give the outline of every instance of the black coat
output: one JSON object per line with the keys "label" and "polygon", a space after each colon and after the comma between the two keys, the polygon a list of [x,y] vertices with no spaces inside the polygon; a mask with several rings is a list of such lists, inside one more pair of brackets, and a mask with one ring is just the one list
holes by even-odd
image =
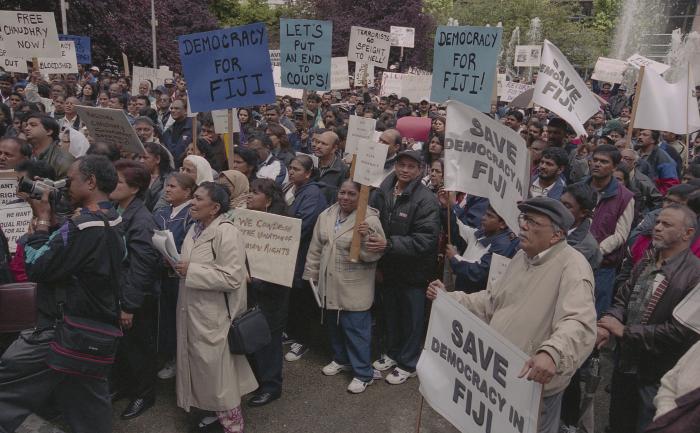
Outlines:
{"label": "black coat", "polygon": [[287,322],[290,288],[276,284],[257,279],[253,279],[248,286],[248,306],[256,305],[260,308],[268,323],[271,332],[281,332],[285,327]]}

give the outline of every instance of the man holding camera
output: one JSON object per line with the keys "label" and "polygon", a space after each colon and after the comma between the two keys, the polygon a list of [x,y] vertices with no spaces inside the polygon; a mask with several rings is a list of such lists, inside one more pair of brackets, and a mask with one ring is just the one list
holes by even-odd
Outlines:
{"label": "man holding camera", "polygon": [[[60,227],[55,227],[56,215],[49,202],[49,190],[45,190],[41,199],[29,199],[36,220],[36,224],[25,245],[25,264],[29,279],[37,283],[37,300],[38,316],[36,328],[23,331],[0,359],[0,433],[14,432],[31,412],[40,412],[51,402],[56,402],[66,422],[74,432],[102,433],[111,431],[112,410],[107,380],[109,365],[97,376],[81,375],[48,361],[57,353],[56,345],[68,343],[59,338],[71,320],[89,321],[97,326],[118,331],[118,304],[119,265],[125,254],[120,225],[121,219],[107,197],[117,184],[117,173],[110,161],[101,156],[90,155],[75,161],[67,172],[69,200],[76,210]],[[116,337],[110,344],[116,346]]]}

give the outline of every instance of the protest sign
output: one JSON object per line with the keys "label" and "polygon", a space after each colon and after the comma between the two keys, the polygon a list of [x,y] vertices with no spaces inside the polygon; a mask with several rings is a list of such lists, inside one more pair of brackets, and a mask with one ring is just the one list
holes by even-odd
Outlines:
{"label": "protest sign", "polygon": [[279,97],[288,96],[298,99],[303,99],[303,89],[287,88],[282,86],[281,71],[281,66],[273,66],[273,73],[274,87],[275,95]]}
{"label": "protest sign", "polygon": [[510,102],[514,100],[517,96],[530,89],[534,86],[527,84],[510,81],[505,81],[503,84],[501,99],[501,101],[506,102]]}
{"label": "protest sign", "polygon": [[269,213],[244,209],[235,209],[233,223],[243,235],[248,263],[250,267],[251,277],[288,287],[292,286],[297,255],[301,233],[301,220]]}
{"label": "protest sign", "polygon": [[181,36],[177,38],[184,75],[187,83],[193,111],[199,112],[265,104],[275,102],[275,92],[269,55],[259,55],[268,52],[268,35],[264,23],[255,23],[247,25]]}
{"label": "protest sign", "polygon": [[74,42],[70,41],[60,41],[61,50],[58,53],[61,57],[49,58],[42,57],[38,58],[39,70],[43,75],[54,74],[78,73],[78,65]]}
{"label": "protest sign", "polygon": [[353,155],[357,153],[357,148],[359,141],[363,139],[368,140],[372,140],[376,125],[376,119],[363,117],[354,115],[350,115],[349,118],[345,150],[346,153]]}
{"label": "protest sign", "polygon": [[515,47],[514,66],[519,67],[535,67],[540,65],[540,61],[542,46],[540,45],[519,45]]}
{"label": "protest sign", "polygon": [[357,87],[368,86],[372,86],[374,82],[374,66],[369,64],[363,64],[355,63],[354,80],[354,85]]}
{"label": "protest sign", "polygon": [[414,48],[415,29],[411,27],[406,27],[390,26],[391,41],[391,45],[394,46],[409,48]]}
{"label": "protest sign", "polygon": [[[166,65],[159,68],[152,68],[137,66],[133,66],[132,71],[132,86],[131,91],[132,95],[139,95],[139,84],[144,81],[149,81],[152,85],[152,90],[159,86],[164,85],[165,79],[173,79],[173,73]],[[128,66],[128,61],[124,63]]]}
{"label": "protest sign", "polygon": [[417,67],[411,66],[410,68],[409,66],[407,73],[414,75],[431,75],[432,77],[432,72],[428,71],[425,70]]}
{"label": "protest sign", "polygon": [[384,165],[386,161],[388,150],[388,146],[384,144],[375,142],[375,141],[362,138],[358,140],[356,152],[355,167],[353,178],[354,181],[363,185],[368,186],[379,187],[384,177]]}
{"label": "protest sign", "polygon": [[502,28],[498,27],[446,26],[439,26],[436,32],[434,47],[434,56],[431,95],[430,100],[436,102],[444,102],[448,100],[458,100],[483,112],[489,112],[490,108],[497,60],[501,45]]}
{"label": "protest sign", "polygon": [[331,64],[331,90],[342,90],[350,88],[349,79],[348,65],[348,61],[347,57],[333,57]]}
{"label": "protest sign", "polygon": [[358,64],[367,64],[382,68],[387,68],[391,43],[391,33],[356,26],[352,26],[351,29],[348,56],[348,60],[356,63],[356,69]]}
{"label": "protest sign", "polygon": [[78,114],[87,127],[90,136],[97,141],[103,141],[109,144],[115,145],[118,149],[128,152],[135,153],[140,155],[144,153],[144,148],[134,129],[130,124],[123,110],[117,109],[91,107],[79,105],[75,107]]}
{"label": "protest sign", "polygon": [[516,376],[529,358],[526,354],[443,291],[433,301],[425,344],[417,365],[421,393],[430,406],[462,432],[478,433],[536,433],[542,385]]}
{"label": "protest sign", "polygon": [[41,57],[54,57],[59,52],[60,48],[54,15],[52,12],[4,11],[0,11],[0,31],[3,35],[3,41],[7,56],[24,58]]}
{"label": "protest sign", "polygon": [[269,50],[270,57],[270,61],[272,66],[280,66],[280,50]]}
{"label": "protest sign", "polygon": [[382,83],[380,96],[387,96],[394,94],[400,97],[406,97],[412,102],[417,103],[423,100],[429,101],[430,97],[432,82],[432,75],[416,75],[384,72],[382,75]]}
{"label": "protest sign", "polygon": [[240,125],[238,119],[237,112],[236,108],[232,110],[233,122],[233,131],[229,131],[228,124],[228,110],[215,110],[211,112],[212,117],[214,124],[214,129],[217,134],[221,134],[233,132],[240,132]]}
{"label": "protest sign", "polygon": [[506,82],[506,74],[497,74],[497,82],[496,86],[497,92],[497,96],[502,96],[503,92],[504,83]]}
{"label": "protest sign", "polygon": [[0,66],[7,72],[28,73],[27,61],[23,58],[15,57],[8,56],[7,52],[4,47],[4,41],[2,33],[0,31]]}
{"label": "protest sign", "polygon": [[13,200],[18,199],[16,195],[18,182],[18,173],[13,170],[0,170],[0,206],[2,206]]}
{"label": "protest sign", "polygon": [[600,109],[600,104],[593,94],[587,87],[576,71],[557,47],[549,41],[545,39],[541,64],[533,96],[532,102],[550,110],[567,122],[572,126],[578,135],[587,135],[583,124]]}
{"label": "protest sign", "polygon": [[670,67],[670,66],[647,58],[639,54],[635,54],[631,56],[625,61],[633,66],[638,69],[643,66],[648,70],[650,69],[654,71],[659,75],[661,75],[667,71]]}
{"label": "protest sign", "polygon": [[59,35],[58,37],[60,41],[73,41],[75,45],[76,56],[78,64],[92,64],[91,47],[91,41],[90,37],[86,36],[70,35]]}
{"label": "protest sign", "polygon": [[0,226],[7,239],[10,253],[15,253],[17,240],[26,233],[33,217],[33,213],[31,207],[28,203],[23,201],[18,203],[10,204],[0,207]]}
{"label": "protest sign", "polygon": [[528,161],[529,155],[525,142],[519,134],[500,122],[472,108],[451,100],[447,105],[447,120],[445,142],[445,190],[462,192],[488,198],[491,205],[513,231],[519,232],[517,203],[526,197],[529,185]]}
{"label": "protest sign", "polygon": [[591,78],[602,82],[615,83],[621,83],[623,80],[625,71],[627,70],[628,66],[627,62],[621,60],[603,57],[599,57],[595,65],[593,74],[592,74]]}
{"label": "protest sign", "polygon": [[293,19],[284,19],[280,20],[280,56],[282,79],[282,84],[287,87],[321,91],[330,90],[332,27],[332,21]]}

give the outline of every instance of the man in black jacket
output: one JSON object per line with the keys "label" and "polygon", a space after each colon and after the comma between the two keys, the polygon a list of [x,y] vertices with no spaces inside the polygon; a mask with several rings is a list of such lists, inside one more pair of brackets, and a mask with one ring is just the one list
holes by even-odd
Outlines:
{"label": "man in black jacket", "polygon": [[435,195],[420,182],[422,160],[420,152],[411,150],[399,153],[394,174],[389,175],[375,191],[371,201],[373,207],[379,209],[386,240],[370,236],[367,245],[369,251],[385,253],[379,266],[383,273],[384,283],[380,296],[385,318],[385,339],[386,353],[372,364],[376,370],[384,371],[396,367],[385,379],[391,384],[400,384],[415,376],[416,365],[421,352],[424,327],[424,311],[425,305],[424,288],[433,276],[438,247],[438,235],[440,230],[439,203]]}
{"label": "man in black jacket", "polygon": [[86,156],[73,163],[68,171],[70,201],[79,210],[60,227],[55,227],[55,217],[50,206],[47,193],[39,200],[30,200],[37,221],[33,233],[29,235],[25,248],[25,264],[29,280],[37,283],[38,320],[36,328],[24,331],[0,358],[0,433],[14,432],[31,412],[39,412],[51,401],[57,402],[65,420],[74,432],[111,433],[112,408],[106,379],[89,378],[65,373],[49,369],[46,362],[50,342],[54,340],[54,328],[62,313],[112,325],[117,325],[119,308],[117,304],[119,273],[117,264],[124,256],[124,245],[120,227],[121,219],[108,199],[108,194],[117,186],[117,174],[109,160],[100,156]]}

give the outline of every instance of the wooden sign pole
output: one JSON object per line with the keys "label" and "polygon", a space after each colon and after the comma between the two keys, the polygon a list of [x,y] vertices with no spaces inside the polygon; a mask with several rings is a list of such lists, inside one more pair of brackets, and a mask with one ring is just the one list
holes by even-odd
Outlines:
{"label": "wooden sign pole", "polygon": [[687,169],[690,161],[690,131],[688,118],[689,112],[690,98],[692,94],[692,90],[690,71],[690,65],[688,62],[687,69],[687,86],[685,109],[685,142],[686,140],[685,146],[684,155],[682,159],[685,161],[684,165],[684,169]]}
{"label": "wooden sign pole", "polygon": [[626,137],[626,147],[630,148],[633,130],[640,97],[645,68],[644,66],[641,66],[637,80],[637,82],[633,107]]}
{"label": "wooden sign pole", "polygon": [[192,136],[193,150],[195,155],[201,156],[201,154],[198,147],[198,142],[197,138],[198,136],[198,117],[196,114],[192,119]]}
{"label": "wooden sign pole", "polygon": [[361,245],[361,236],[358,230],[358,226],[365,221],[366,214],[368,205],[370,188],[366,185],[362,185],[360,191],[356,213],[356,218],[350,251],[350,261],[356,264],[359,260]]}
{"label": "wooden sign pole", "polygon": [[[33,71],[39,71],[39,64],[37,56],[32,58]],[[26,62],[25,63],[26,65]]]}
{"label": "wooden sign pole", "polygon": [[228,135],[228,140],[229,142],[227,159],[228,161],[228,168],[232,170],[233,168],[234,149],[233,130],[233,109],[227,109]]}
{"label": "wooden sign pole", "polygon": [[354,177],[355,168],[356,164],[356,155],[354,154],[353,153],[352,158],[351,165],[348,179],[353,179]]}

